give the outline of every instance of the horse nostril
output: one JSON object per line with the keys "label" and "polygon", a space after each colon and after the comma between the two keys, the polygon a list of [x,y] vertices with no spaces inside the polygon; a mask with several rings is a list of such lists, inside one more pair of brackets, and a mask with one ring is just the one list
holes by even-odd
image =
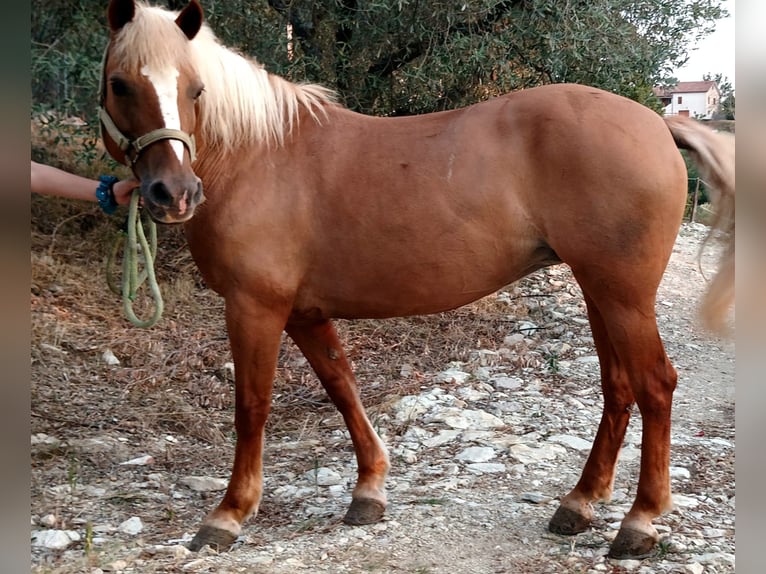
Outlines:
{"label": "horse nostril", "polygon": [[148,198],[156,204],[167,206],[171,204],[173,200],[173,198],[170,192],[166,186],[162,181],[157,181],[149,186],[148,193]]}
{"label": "horse nostril", "polygon": [[196,188],[193,195],[193,202],[198,203],[202,200],[203,196],[203,186],[201,181],[198,181]]}

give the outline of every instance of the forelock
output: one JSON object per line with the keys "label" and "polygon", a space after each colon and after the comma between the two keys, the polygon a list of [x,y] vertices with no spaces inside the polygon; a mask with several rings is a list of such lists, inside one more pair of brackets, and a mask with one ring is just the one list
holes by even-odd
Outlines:
{"label": "forelock", "polygon": [[187,37],[175,22],[178,13],[160,8],[137,3],[134,18],[116,33],[112,43],[110,61],[121,61],[121,66],[129,72],[136,73],[143,67],[162,68],[170,64],[178,69],[191,64],[190,53]]}

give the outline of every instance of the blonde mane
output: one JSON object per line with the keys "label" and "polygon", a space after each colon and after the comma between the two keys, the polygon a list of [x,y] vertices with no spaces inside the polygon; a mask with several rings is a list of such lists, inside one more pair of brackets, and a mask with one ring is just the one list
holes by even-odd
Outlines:
{"label": "blonde mane", "polygon": [[111,54],[130,71],[136,73],[142,66],[161,67],[172,65],[180,70],[187,66],[197,71],[206,89],[200,98],[200,131],[206,144],[230,150],[242,144],[258,142],[268,145],[282,145],[298,124],[301,108],[305,109],[316,122],[324,115],[323,105],[335,102],[334,92],[317,84],[295,84],[267,72],[260,63],[222,45],[206,23],[190,43],[175,22],[178,13],[136,2],[136,12],[133,20],[124,26],[114,38]]}

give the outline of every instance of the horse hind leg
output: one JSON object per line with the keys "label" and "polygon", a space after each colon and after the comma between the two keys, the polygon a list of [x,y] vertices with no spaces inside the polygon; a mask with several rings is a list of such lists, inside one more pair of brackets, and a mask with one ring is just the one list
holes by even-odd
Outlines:
{"label": "horse hind leg", "polygon": [[586,293],[585,298],[592,331],[601,367],[601,383],[604,400],[604,406],[601,421],[588,458],[580,478],[575,488],[562,498],[559,507],[550,521],[549,530],[557,534],[574,535],[587,529],[593,517],[592,502],[609,500],[611,496],[616,466],[624,435],[628,425],[634,399],[627,375],[610,341],[602,318],[592,299]]}
{"label": "horse hind leg", "polygon": [[352,501],[343,521],[355,525],[370,524],[380,520],[387,505],[384,483],[390,466],[385,447],[370,423],[358,394],[355,379],[332,322],[323,321],[309,324],[289,324],[286,329],[288,335],[292,338],[309,362],[329,396],[343,417],[354,446],[358,467],[358,479],[352,494]]}
{"label": "horse hind leg", "polygon": [[[628,420],[627,410],[629,391],[638,407],[642,418],[642,446],[640,471],[636,498],[610,548],[610,556],[616,558],[639,558],[649,555],[658,541],[658,534],[652,523],[653,519],[672,507],[669,472],[670,455],[671,404],[678,376],[667,358],[657,327],[654,308],[654,291],[651,284],[637,279],[627,272],[613,269],[608,278],[594,278],[575,273],[583,289],[591,297],[591,305],[597,309],[604,332],[613,350],[618,368],[608,366],[612,373],[621,373],[605,382],[605,409],[599,433],[607,437],[611,427],[615,432],[615,436],[593,444],[597,453],[603,445],[611,445],[615,453],[622,440]],[[598,454],[590,457],[583,472],[583,481],[588,485],[590,476],[598,475]],[[615,423],[603,422],[611,416],[616,416]]]}

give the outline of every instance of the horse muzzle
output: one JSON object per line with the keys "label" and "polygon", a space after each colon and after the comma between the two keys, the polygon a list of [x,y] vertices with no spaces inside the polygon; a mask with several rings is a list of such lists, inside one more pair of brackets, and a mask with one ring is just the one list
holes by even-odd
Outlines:
{"label": "horse muzzle", "polygon": [[141,194],[143,201],[143,207],[155,222],[168,224],[181,223],[188,221],[193,215],[197,206],[204,201],[203,185],[200,179],[195,176],[191,176],[182,181],[168,181],[160,179],[142,183]]}

